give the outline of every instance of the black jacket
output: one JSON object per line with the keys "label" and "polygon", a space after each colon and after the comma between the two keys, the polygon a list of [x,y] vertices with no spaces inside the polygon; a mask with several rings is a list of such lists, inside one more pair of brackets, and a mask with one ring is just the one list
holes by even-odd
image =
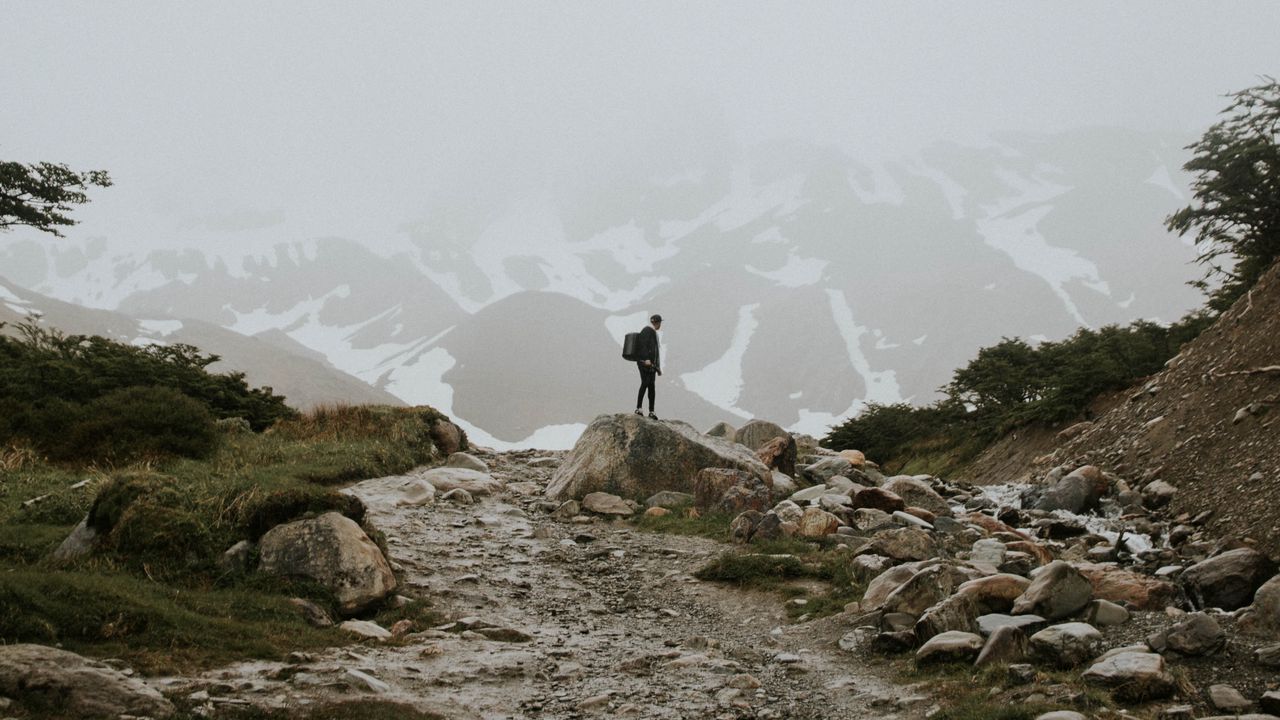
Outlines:
{"label": "black jacket", "polygon": [[659,345],[657,333],[652,326],[645,326],[640,332],[639,337],[637,358],[639,363],[643,368],[643,361],[648,360],[652,361],[654,370],[660,370]]}

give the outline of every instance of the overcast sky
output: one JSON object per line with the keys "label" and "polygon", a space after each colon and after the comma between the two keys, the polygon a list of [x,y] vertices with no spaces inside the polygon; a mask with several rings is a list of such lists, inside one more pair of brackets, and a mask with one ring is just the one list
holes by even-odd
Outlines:
{"label": "overcast sky", "polygon": [[0,159],[49,160],[112,171],[118,187],[95,193],[74,234],[148,246],[269,232],[286,241],[331,233],[374,244],[424,213],[426,199],[479,183],[527,187],[551,166],[611,162],[671,141],[724,138],[741,143],[787,137],[839,145],[858,158],[892,156],[941,140],[972,142],[1005,130],[1040,132],[1100,123],[1198,136],[1225,104],[1222,95],[1280,73],[1279,2],[785,2],[374,3],[370,2],[75,2],[0,0]]}

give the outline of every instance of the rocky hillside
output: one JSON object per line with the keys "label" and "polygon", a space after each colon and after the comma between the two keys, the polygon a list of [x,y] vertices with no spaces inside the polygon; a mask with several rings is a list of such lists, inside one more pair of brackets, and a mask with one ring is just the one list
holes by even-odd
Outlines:
{"label": "rocky hillside", "polygon": [[304,410],[326,404],[344,403],[357,404],[404,405],[400,399],[344,373],[330,365],[324,357],[280,334],[268,332],[252,338],[213,324],[197,320],[150,316],[141,319],[117,312],[91,309],[64,302],[23,289],[0,278],[0,323],[10,324],[0,332],[10,332],[13,325],[36,316],[42,324],[69,334],[99,335],[122,342],[136,344],[189,344],[221,357],[210,369],[215,372],[244,372],[251,387],[269,386],[286,397],[290,406]]}
{"label": "rocky hillside", "polygon": [[1274,511],[1280,504],[1280,323],[1280,268],[1278,264],[1245,296],[1157,374],[1096,421],[1069,432],[1077,434],[1041,462],[1072,465],[1085,462],[1107,466],[1139,488],[1163,480],[1175,489],[1171,505],[1175,513],[1197,514],[1212,510],[1209,527],[1216,536],[1250,540],[1273,557],[1280,554],[1280,520]]}
{"label": "rocky hillside", "polygon": [[764,416],[794,431],[817,435],[871,401],[928,400],[956,367],[1002,336],[1064,338],[1077,328],[1148,318],[1172,321],[1199,300],[1187,285],[1192,249],[1170,237],[1159,220],[1185,203],[1184,139],[1096,128],[1040,137],[1008,136],[981,148],[939,144],[908,157],[875,163],[828,148],[795,143],[736,148],[709,141],[690,150],[655,152],[632,166],[540,179],[537,188],[466,187],[468,202],[428,197],[399,234],[371,239],[306,238],[292,228],[183,234],[162,249],[123,249],[117,238],[50,244],[13,236],[0,244],[0,266],[10,281],[64,301],[146,317],[193,318],[252,336],[264,331],[323,355],[335,367],[412,404],[429,404],[484,431],[495,445],[529,442],[537,430],[573,425],[558,437],[566,449],[594,415],[628,409],[635,371],[618,360],[618,342],[656,310],[667,317],[659,414],[702,424]]}

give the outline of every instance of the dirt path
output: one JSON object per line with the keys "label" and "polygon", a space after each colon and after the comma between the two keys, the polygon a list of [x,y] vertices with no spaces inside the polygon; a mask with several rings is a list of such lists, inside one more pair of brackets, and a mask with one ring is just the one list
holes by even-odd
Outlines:
{"label": "dirt path", "polygon": [[374,524],[386,534],[393,561],[403,568],[409,590],[428,596],[437,607],[473,630],[417,633],[407,645],[360,644],[282,663],[249,663],[219,670],[199,678],[196,685],[214,683],[224,697],[279,707],[369,695],[412,704],[451,718],[566,718],[615,716],[649,718],[920,718],[928,704],[914,689],[895,688],[835,646],[842,631],[833,621],[788,625],[779,595],[740,591],[696,580],[690,574],[725,547],[710,540],[641,532],[624,523],[574,524],[556,521],[534,508],[553,468],[529,453],[481,454],[508,489],[470,505],[396,506],[405,476],[362,481],[350,490],[368,504]]}

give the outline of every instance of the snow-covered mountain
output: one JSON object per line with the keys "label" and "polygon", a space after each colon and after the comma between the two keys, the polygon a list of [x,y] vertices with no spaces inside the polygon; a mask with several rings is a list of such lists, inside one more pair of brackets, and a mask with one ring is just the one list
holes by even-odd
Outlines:
{"label": "snow-covered mountain", "polygon": [[1190,287],[1192,249],[1163,230],[1162,217],[1186,202],[1182,141],[1113,129],[1092,129],[1045,137],[1008,137],[982,148],[939,145],[903,161],[867,165],[831,148],[779,143],[744,151],[717,144],[588,173],[556,172],[532,189],[467,187],[453,201],[438,200],[376,250],[339,238],[281,241],[248,255],[210,246],[123,254],[101,240],[75,246],[0,238],[0,276],[68,302],[141,316],[191,318],[288,346],[305,345],[335,367],[409,403],[430,403],[465,421],[481,443],[566,446],[597,413],[629,409],[639,379],[619,355],[621,335],[640,328],[651,312],[662,312],[665,374],[658,384],[659,413],[701,424],[759,416],[816,435],[870,401],[926,400],[979,348],[1006,336],[1059,339],[1076,329],[1143,317],[1171,321],[1201,301]]}

